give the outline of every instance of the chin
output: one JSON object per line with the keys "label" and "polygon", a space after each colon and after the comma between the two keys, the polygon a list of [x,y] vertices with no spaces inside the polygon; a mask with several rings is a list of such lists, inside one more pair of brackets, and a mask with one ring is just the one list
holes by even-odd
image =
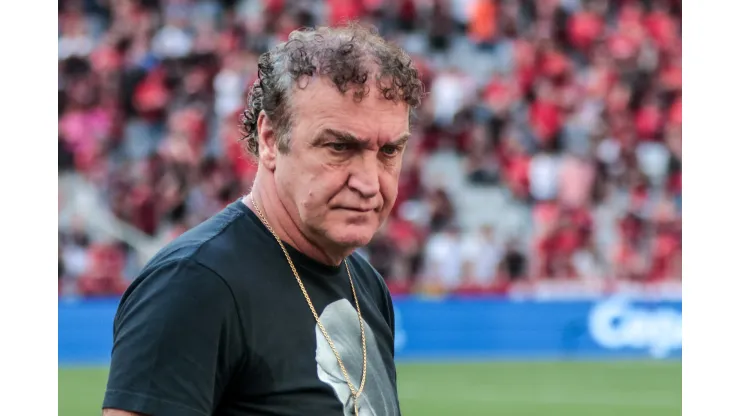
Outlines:
{"label": "chin", "polygon": [[328,238],[338,245],[350,248],[358,248],[367,245],[372,239],[377,229],[365,226],[348,225],[337,230],[333,230],[326,234]]}

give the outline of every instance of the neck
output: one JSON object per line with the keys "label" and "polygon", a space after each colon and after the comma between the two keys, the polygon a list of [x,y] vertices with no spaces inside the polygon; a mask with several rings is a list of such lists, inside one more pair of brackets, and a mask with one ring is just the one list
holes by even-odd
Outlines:
{"label": "neck", "polygon": [[308,256],[321,263],[338,267],[349,253],[338,250],[332,250],[314,242],[298,225],[280,199],[275,188],[273,181],[268,180],[272,178],[261,178],[258,172],[250,195],[243,197],[242,202],[259,216],[259,212],[253,204],[257,205],[271,227],[280,240]]}

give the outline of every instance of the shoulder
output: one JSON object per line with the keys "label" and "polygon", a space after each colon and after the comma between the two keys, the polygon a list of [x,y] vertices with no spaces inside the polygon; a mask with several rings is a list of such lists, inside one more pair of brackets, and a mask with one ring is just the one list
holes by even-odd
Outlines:
{"label": "shoulder", "polygon": [[192,259],[208,265],[208,256],[211,252],[216,251],[222,247],[230,247],[235,240],[250,233],[240,233],[241,229],[248,228],[252,225],[247,217],[246,208],[240,209],[238,201],[231,204],[205,221],[190,229],[163,247],[149,262],[145,268],[158,264],[183,259]]}
{"label": "shoulder", "polygon": [[349,258],[352,269],[359,271],[358,279],[371,295],[373,302],[394,334],[395,328],[394,307],[392,297],[383,277],[363,256],[358,253],[353,253]]}
{"label": "shoulder", "polygon": [[189,257],[177,257],[150,263],[141,273],[128,288],[121,299],[119,310],[119,314],[128,312],[133,308],[155,309],[159,311],[171,310],[175,311],[192,307],[205,308],[214,314],[227,313],[234,307],[232,291],[229,285],[218,273]]}
{"label": "shoulder", "polygon": [[166,296],[170,298],[178,294],[199,298],[207,293],[211,296],[226,297],[233,297],[235,278],[243,270],[248,270],[251,264],[259,261],[260,231],[254,224],[246,211],[238,206],[242,202],[237,202],[230,205],[204,222],[189,230],[165,246],[151,258],[125,293],[122,302],[142,296]]}
{"label": "shoulder", "polygon": [[230,284],[244,272],[262,261],[260,254],[265,244],[272,241],[266,231],[261,228],[254,216],[240,201],[236,201],[202,223],[187,231],[164,247],[147,263],[142,272],[142,276],[152,272],[166,264],[188,264],[203,269],[209,270],[212,275],[217,276]]}
{"label": "shoulder", "polygon": [[384,284],[383,278],[380,274],[369,262],[365,257],[357,252],[353,252],[348,258],[350,265],[354,268],[359,270],[359,272],[363,274],[363,278],[373,282],[374,283],[380,283]]}
{"label": "shoulder", "polygon": [[356,252],[349,256],[349,262],[353,269],[359,272],[361,274],[357,278],[372,292],[374,299],[387,303],[390,296],[389,290],[385,282],[384,278],[369,262],[369,261],[360,254]]}

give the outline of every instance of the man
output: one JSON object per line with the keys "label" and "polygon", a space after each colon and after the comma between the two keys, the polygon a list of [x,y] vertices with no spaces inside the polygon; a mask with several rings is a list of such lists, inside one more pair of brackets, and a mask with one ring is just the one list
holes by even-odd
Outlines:
{"label": "man", "polygon": [[231,415],[399,415],[394,360],[394,318],[391,297],[380,275],[353,250],[368,243],[395,203],[404,146],[409,137],[410,110],[419,104],[423,88],[407,54],[365,28],[350,26],[292,33],[289,40],[259,58],[259,78],[253,86],[244,119],[246,148],[258,159],[258,170],[251,193],[172,242],[151,260],[123,297],[114,323],[114,342],[110,374],[103,406],[105,416],[142,415],[162,416]]}

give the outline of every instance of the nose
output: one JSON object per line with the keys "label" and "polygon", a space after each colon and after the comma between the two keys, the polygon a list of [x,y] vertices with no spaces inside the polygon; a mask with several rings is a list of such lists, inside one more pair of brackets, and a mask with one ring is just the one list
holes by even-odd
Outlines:
{"label": "nose", "polygon": [[348,186],[353,190],[360,194],[364,198],[371,198],[376,196],[379,192],[379,170],[377,165],[378,161],[373,155],[364,155],[353,164],[348,181]]}

